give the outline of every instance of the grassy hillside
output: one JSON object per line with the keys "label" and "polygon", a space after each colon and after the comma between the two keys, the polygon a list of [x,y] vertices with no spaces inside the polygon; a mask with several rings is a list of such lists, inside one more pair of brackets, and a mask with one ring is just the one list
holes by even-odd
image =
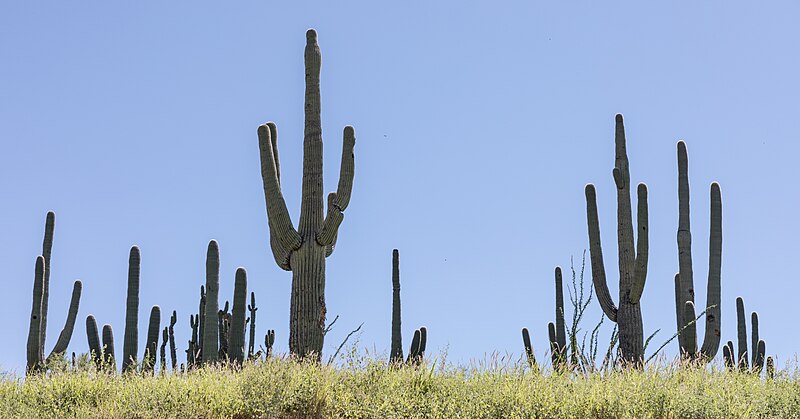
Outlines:
{"label": "grassy hillside", "polygon": [[387,369],[385,363],[352,356],[346,365],[335,367],[275,359],[248,365],[236,372],[227,368],[205,369],[184,374],[147,376],[125,376],[89,371],[54,373],[48,376],[16,380],[7,379],[0,383],[0,417],[219,417],[256,418],[338,417],[355,418],[442,417],[480,418],[567,417],[800,417],[800,376],[796,368],[779,372],[773,380],[760,379],[750,374],[728,372],[718,368],[696,369],[664,364],[641,371],[623,370],[585,376],[533,372],[519,364],[501,363],[488,367],[460,367],[431,364],[417,368]]}

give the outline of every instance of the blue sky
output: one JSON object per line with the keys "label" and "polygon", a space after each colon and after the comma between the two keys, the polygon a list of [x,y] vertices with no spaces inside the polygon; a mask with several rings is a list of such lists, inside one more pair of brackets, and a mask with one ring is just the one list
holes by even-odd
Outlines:
{"label": "blue sky", "polygon": [[[695,281],[699,303],[705,303],[710,182],[720,181],[724,200],[722,341],[735,340],[735,297],[744,295],[747,311],[758,310],[767,350],[782,364],[797,354],[798,282],[794,267],[800,234],[797,157],[800,153],[798,29],[799,8],[796,3],[676,2],[655,6],[632,2],[533,3],[407,2],[400,4],[293,2],[292,6],[256,2],[238,3],[235,8],[216,2],[141,2],[135,5],[3,3],[0,8],[0,259],[5,287],[4,345],[0,345],[0,369],[24,370],[34,262],[40,251],[46,211],[56,211],[47,351],[53,346],[64,319],[73,280],[81,278],[85,289],[70,351],[86,352],[85,316],[113,325],[117,341],[122,341],[128,250],[134,244],[141,246],[140,356],[143,351],[148,310],[154,304],[181,317],[176,333],[182,359],[204,274],[206,245],[211,238],[220,241],[222,269],[221,299],[231,299],[235,267],[245,266],[258,299],[258,334],[276,328],[276,350],[287,351],[290,274],[277,268],[270,253],[256,133],[257,125],[272,119],[278,125],[283,192],[295,223],[299,217],[303,113],[303,51],[306,28],[317,28],[323,57],[322,98],[326,191],[336,188],[343,125],[356,127],[356,182],[334,255],[327,262],[328,317],[341,316],[325,343],[330,355],[348,332],[364,322],[359,344],[388,357],[391,307],[391,249],[400,248],[405,347],[417,326],[429,327],[429,353],[447,352],[449,360],[465,364],[493,352],[521,354],[520,328],[528,326],[540,358],[547,345],[546,323],[554,318],[552,270],[588,248],[583,186],[596,183],[609,286],[616,300],[615,196],[612,177],[614,113],[625,114],[632,181],[648,183],[650,194],[650,266],[642,301],[645,333],[662,329],[653,342],[658,345],[675,331],[673,277],[677,269],[677,139],[688,142]],[[585,327],[599,320],[599,306],[593,302]],[[678,343],[671,343],[666,355],[675,355]]]}

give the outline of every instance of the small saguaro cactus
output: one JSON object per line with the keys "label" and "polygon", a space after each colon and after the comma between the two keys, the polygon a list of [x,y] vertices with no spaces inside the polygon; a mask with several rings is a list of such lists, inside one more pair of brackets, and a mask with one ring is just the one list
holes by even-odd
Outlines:
{"label": "small saguaro cactus", "polygon": [[200,315],[190,315],[190,326],[192,330],[191,337],[188,348],[186,351],[187,355],[187,364],[191,369],[199,364],[199,355],[198,330],[198,323],[203,323],[199,321]]}
{"label": "small saguaro cactus", "polygon": [[[41,269],[37,257],[35,272],[32,309],[27,348],[27,372],[35,372],[41,370],[45,364],[44,356],[49,299],[49,282],[51,267],[50,261],[55,223],[55,215],[51,210],[46,217],[42,254]],[[80,279],[74,282],[68,313],[66,320],[55,345],[47,358],[48,360],[55,356],[59,356],[65,353],[70,342],[79,308],[82,285]]]}
{"label": "small saguaro cactus", "polygon": [[265,356],[268,360],[272,356],[273,352],[273,347],[275,339],[275,331],[270,328],[265,335]]}
{"label": "small saguaro cactus", "polygon": [[399,253],[398,249],[393,249],[392,270],[393,299],[392,302],[392,317],[391,344],[390,363],[402,363],[404,358],[403,354],[402,341],[401,316],[400,283],[399,260]]}
{"label": "small saguaro cactus", "polygon": [[678,338],[681,355],[689,359],[709,362],[718,352],[720,341],[721,319],[721,280],[722,234],[722,204],[719,184],[714,181],[711,185],[711,210],[709,244],[709,266],[707,288],[707,303],[705,307],[705,336],[699,354],[697,350],[697,337],[696,318],[691,247],[692,239],[690,228],[690,201],[688,171],[688,159],[686,145],[680,140],[677,144],[678,166],[679,219],[677,237],[679,260],[679,272],[675,277],[675,291]]}
{"label": "small saguaro cactus", "polygon": [[161,311],[159,306],[157,305],[152,307],[149,320],[147,339],[145,350],[145,354],[143,357],[143,371],[152,372],[153,373],[157,357],[157,352],[160,328]]}
{"label": "small saguaro cactus", "polygon": [[246,270],[241,267],[236,270],[235,276],[234,295],[229,336],[229,357],[232,362],[238,365],[242,364],[244,360],[245,316],[247,301],[247,277]]}
{"label": "small saguaro cactus", "polygon": [[[562,271],[560,267],[555,267],[555,291],[556,305],[556,323],[548,323],[548,328],[553,365],[554,369],[563,369],[566,365],[567,361],[566,357],[567,353],[565,324],[564,319],[564,312]],[[575,348],[572,348],[574,353]]]}
{"label": "small saguaro cactus", "polygon": [[100,339],[96,320],[93,315],[88,315],[86,319],[86,330],[89,348],[89,356],[95,363],[97,367],[101,367],[103,360],[103,352],[101,348]]}
{"label": "small saguaro cactus", "polygon": [[637,188],[638,203],[637,208],[637,219],[638,241],[634,249],[634,234],[630,198],[630,176],[622,114],[617,114],[616,118],[615,137],[615,164],[613,175],[617,190],[617,221],[619,284],[619,308],[614,304],[607,285],[601,244],[595,188],[591,183],[586,185],[587,219],[593,282],[596,290],[598,300],[606,316],[617,324],[619,333],[619,348],[622,361],[634,365],[641,365],[644,354],[643,329],[640,302],[646,279],[648,260],[648,219],[647,188],[644,183],[640,183]]}
{"label": "small saguaro cactus", "polygon": [[250,296],[251,302],[247,307],[250,314],[249,331],[249,339],[248,350],[247,355],[249,359],[253,358],[255,353],[255,343],[256,321],[256,313],[257,309],[256,304],[255,293],[251,292]]}
{"label": "small saguaro cactus", "polygon": [[140,275],[140,268],[141,258],[138,246],[134,246],[130,249],[129,260],[128,280],[126,306],[126,316],[123,347],[122,373],[135,370],[137,357],[138,335],[138,319],[139,297]]}
{"label": "small saguaro cactus", "polygon": [[528,362],[532,370],[538,370],[538,366],[536,360],[528,329],[523,327],[522,332],[523,342]]}
{"label": "small saguaro cactus", "polygon": [[177,357],[175,341],[174,336],[174,326],[177,322],[177,312],[174,310],[170,319],[170,323],[168,327],[168,338],[170,347],[171,367],[174,372],[177,367]]}
{"label": "small saguaro cactus", "polygon": [[323,192],[323,151],[320,103],[320,78],[321,56],[315,31],[311,29],[306,33],[305,64],[306,72],[304,153],[301,208],[299,229],[293,227],[280,187],[280,171],[277,144],[277,127],[272,121],[258,128],[261,168],[269,225],[271,249],[275,260],[282,269],[292,271],[292,290],[291,294],[289,346],[291,354],[303,357],[313,354],[319,361],[323,346],[326,317],[325,292],[325,258],[332,254],[336,242],[339,228],[350,200],[354,171],[354,154],[355,135],[352,127],[345,126],[340,176],[337,191],[327,196],[327,217],[324,213]]}
{"label": "small saguaro cactus", "polygon": [[206,264],[206,287],[205,304],[202,304],[204,311],[201,315],[202,330],[203,334],[201,336],[202,360],[203,364],[213,363],[218,360],[219,340],[218,318],[219,304],[218,300],[219,288],[219,266],[220,260],[218,243],[213,239],[208,244]]}
{"label": "small saguaro cactus", "polygon": [[[765,360],[765,341],[759,338],[758,320],[758,316],[756,312],[751,312],[751,322],[752,330],[750,351],[748,356],[748,348],[745,311],[742,297],[737,297],[736,301],[737,315],[737,324],[738,354],[735,350],[733,342],[729,341],[723,347],[723,355],[726,366],[732,370],[736,368],[743,372],[752,372],[759,375],[764,366]],[[750,366],[750,362],[747,357],[752,355],[752,369]]]}
{"label": "small saguaro cactus", "polygon": [[111,324],[104,324],[102,331],[103,357],[104,365],[108,367],[112,371],[116,371],[115,351],[114,344],[113,330]]}
{"label": "small saguaro cactus", "polygon": [[160,370],[163,374],[167,369],[166,354],[166,347],[168,343],[169,339],[169,328],[167,325],[162,331],[162,342],[160,348]]}
{"label": "small saguaro cactus", "polygon": [[202,360],[202,348],[204,320],[205,312],[206,299],[206,295],[205,286],[201,284],[200,291],[200,295],[199,310],[196,321],[197,323],[197,334],[198,338],[195,341],[195,349],[196,363],[200,363]]}
{"label": "small saguaro cactus", "polygon": [[426,349],[427,341],[427,330],[424,326],[415,331],[409,351],[409,354],[405,363],[412,365],[420,365],[424,357],[424,353]]}

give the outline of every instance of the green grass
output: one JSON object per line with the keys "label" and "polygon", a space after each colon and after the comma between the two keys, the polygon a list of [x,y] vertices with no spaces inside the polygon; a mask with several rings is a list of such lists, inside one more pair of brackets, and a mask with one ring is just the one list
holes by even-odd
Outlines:
{"label": "green grass", "polygon": [[639,370],[615,371],[585,376],[532,372],[520,363],[488,362],[492,366],[462,367],[431,364],[418,368],[388,369],[384,363],[351,353],[342,365],[336,367],[276,359],[246,365],[240,372],[225,368],[209,368],[184,374],[148,376],[124,376],[89,371],[52,373],[25,379],[4,379],[0,384],[0,417],[176,417],[298,418],[306,417],[381,418],[416,417],[446,418],[607,417],[770,417],[800,417],[800,375],[795,367],[792,372],[780,371],[772,381],[750,375],[716,369],[679,368],[671,363]]}

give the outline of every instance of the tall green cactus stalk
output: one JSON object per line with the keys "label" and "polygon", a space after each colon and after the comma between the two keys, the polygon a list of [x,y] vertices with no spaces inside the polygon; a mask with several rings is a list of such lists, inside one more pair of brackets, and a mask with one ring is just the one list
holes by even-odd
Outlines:
{"label": "tall green cactus stalk", "polygon": [[167,369],[166,356],[166,347],[168,343],[169,339],[169,328],[167,325],[162,331],[162,342],[160,348],[160,369],[161,373],[165,373]]}
{"label": "tall green cactus stalk", "polygon": [[601,244],[595,186],[587,183],[585,190],[587,205],[587,219],[593,280],[599,302],[606,316],[611,320],[617,323],[619,332],[619,348],[622,360],[628,364],[641,365],[644,356],[643,339],[643,329],[640,302],[646,279],[648,260],[648,221],[647,188],[644,183],[640,183],[637,188],[638,201],[637,216],[638,241],[635,249],[630,197],[630,178],[623,119],[620,113],[616,117],[615,140],[615,166],[612,173],[617,188],[618,252],[619,280],[619,308],[614,304],[607,285]]}
{"label": "tall green cactus stalk", "polygon": [[270,328],[265,335],[265,356],[268,360],[272,356],[273,352],[273,347],[275,339],[275,331]]}
{"label": "tall green cactus stalk", "polygon": [[218,320],[219,302],[218,304],[219,284],[219,266],[220,260],[218,243],[213,239],[208,244],[206,266],[206,295],[205,302],[201,319],[203,332],[201,345],[202,351],[202,364],[215,363],[218,359],[219,341]]}
{"label": "tall green cactus stalk", "polygon": [[174,310],[170,319],[170,323],[168,327],[168,333],[167,337],[169,342],[170,349],[171,365],[172,371],[176,371],[177,367],[177,355],[175,342],[174,335],[174,326],[177,322],[177,314],[175,310]]}
{"label": "tall green cactus stalk", "polygon": [[224,309],[218,311],[218,323],[219,349],[218,353],[219,359],[225,360],[228,356],[229,333],[230,323],[229,303],[227,300],[225,303]]}
{"label": "tall green cactus stalk", "polygon": [[697,328],[694,322],[696,315],[694,300],[694,291],[691,246],[692,240],[690,228],[690,201],[688,171],[688,159],[686,146],[683,141],[677,142],[679,217],[677,240],[679,259],[679,273],[675,276],[676,304],[676,317],[679,334],[678,338],[681,355],[690,359],[708,362],[715,357],[720,345],[721,315],[721,280],[722,236],[722,203],[719,183],[713,182],[710,189],[711,209],[709,244],[709,266],[707,288],[707,303],[705,307],[705,335],[699,354],[697,350]]}
{"label": "tall green cactus stalk", "polygon": [[254,357],[255,349],[255,343],[256,321],[256,313],[257,309],[256,304],[255,293],[252,291],[250,295],[251,299],[251,303],[247,307],[250,314],[249,333],[249,341],[247,354],[249,360]]}
{"label": "tall green cactus stalk", "polygon": [[195,315],[190,315],[190,326],[192,330],[191,337],[188,348],[186,351],[187,355],[187,363],[189,368],[193,368],[199,364],[198,324],[199,323],[203,323],[199,321],[200,316],[199,313],[196,317]]}
{"label": "tall green cactus stalk", "polygon": [[[553,365],[554,369],[562,369],[566,367],[567,359],[566,333],[565,328],[564,313],[563,288],[562,271],[560,267],[555,267],[555,274],[556,321],[554,325],[552,322],[548,324]],[[576,350],[573,347],[573,352]]]}
{"label": "tall green cactus stalk", "polygon": [[236,270],[232,311],[229,336],[229,358],[235,365],[241,365],[244,361],[245,327],[245,314],[247,303],[247,274],[245,269],[240,267]]}
{"label": "tall green cactus stalk", "polygon": [[100,339],[96,320],[93,315],[88,315],[86,319],[86,330],[89,348],[89,354],[92,361],[94,361],[98,368],[102,366],[103,356],[103,352],[101,348]]}
{"label": "tall green cactus stalk", "polygon": [[115,351],[114,344],[113,330],[111,324],[104,324],[102,331],[103,357],[103,362],[105,366],[109,368],[110,371],[116,371]]}
{"label": "tall green cactus stalk", "polygon": [[152,307],[149,320],[147,339],[143,366],[143,371],[150,372],[154,371],[158,354],[157,352],[160,329],[160,324],[161,314],[159,305],[156,305]]}
{"label": "tall green cactus stalk", "polygon": [[130,249],[129,260],[128,280],[126,306],[126,316],[123,345],[123,354],[122,369],[123,373],[135,370],[137,359],[138,331],[139,285],[140,287],[140,268],[141,258],[138,246],[134,246]]}
{"label": "tall green cactus stalk", "polygon": [[[45,364],[44,358],[49,297],[49,280],[51,267],[50,262],[55,222],[55,215],[52,211],[47,213],[42,253],[42,274],[40,279],[35,274],[34,292],[28,342],[28,371],[33,372],[41,370]],[[79,308],[82,285],[81,281],[76,280],[73,285],[72,295],[66,320],[55,345],[47,358],[49,360],[56,356],[62,356],[66,351],[72,336]],[[31,345],[38,345],[38,349],[34,349]]]}
{"label": "tall green cactus stalk", "polygon": [[202,360],[202,343],[204,334],[203,333],[203,328],[204,320],[199,319],[204,319],[205,313],[206,297],[205,286],[201,284],[200,291],[200,295],[199,310],[196,321],[197,321],[197,335],[199,338],[195,340],[195,350],[196,362],[199,364]]}
{"label": "tall green cactus stalk", "polygon": [[538,366],[536,361],[535,356],[528,329],[523,327],[522,332],[523,342],[528,362],[532,370],[538,371]]}
{"label": "tall green cactus stalk", "polygon": [[320,109],[320,77],[321,57],[316,33],[313,29],[308,31],[305,52],[306,79],[304,153],[300,225],[297,231],[293,226],[280,187],[280,173],[277,148],[277,130],[274,123],[267,123],[258,128],[262,176],[267,209],[271,248],[277,264],[283,269],[292,271],[292,290],[291,294],[289,348],[293,355],[305,357],[311,354],[319,361],[323,346],[326,317],[325,293],[325,259],[333,252],[339,228],[350,200],[354,170],[353,148],[355,143],[355,135],[352,126],[345,127],[340,176],[337,191],[328,195],[327,217],[324,213],[323,194],[323,173],[322,166],[323,150]]}
{"label": "tall green cactus stalk", "polygon": [[402,363],[404,358],[403,354],[402,341],[401,316],[400,283],[399,260],[399,253],[398,249],[393,249],[392,264],[392,281],[393,289],[392,312],[391,346],[390,359],[390,363]]}
{"label": "tall green cactus stalk", "polygon": [[27,373],[31,374],[40,371],[43,365],[43,359],[42,350],[40,344],[41,330],[40,332],[41,322],[43,288],[45,264],[43,255],[36,258],[33,292],[33,300],[27,344]]}
{"label": "tall green cactus stalk", "polygon": [[409,350],[409,353],[406,360],[406,364],[416,364],[416,360],[420,349],[421,333],[420,329],[417,329],[414,334],[412,340]]}

